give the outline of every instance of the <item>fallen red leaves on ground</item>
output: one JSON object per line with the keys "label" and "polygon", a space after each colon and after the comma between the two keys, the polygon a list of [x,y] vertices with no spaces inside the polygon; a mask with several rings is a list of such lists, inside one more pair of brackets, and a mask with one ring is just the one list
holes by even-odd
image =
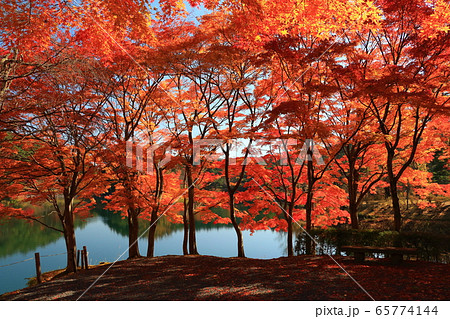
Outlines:
{"label": "fallen red leaves on ground", "polygon": [[344,271],[328,256],[311,256],[285,257],[268,260],[241,258],[224,258],[208,256],[166,256],[151,258],[140,258],[116,263],[84,294],[85,290],[111,265],[106,265],[69,275],[35,286],[1,296],[0,300],[76,300],[83,294],[81,300],[370,300],[371,296],[376,300],[449,300],[450,265],[416,261],[406,261],[399,265],[392,265],[387,259],[369,260],[363,263],[357,263],[347,257],[333,257],[346,270]]}

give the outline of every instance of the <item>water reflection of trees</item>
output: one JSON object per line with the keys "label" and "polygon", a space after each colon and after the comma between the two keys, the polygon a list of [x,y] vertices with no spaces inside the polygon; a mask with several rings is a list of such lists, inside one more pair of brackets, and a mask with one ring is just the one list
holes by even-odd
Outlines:
{"label": "water reflection of trees", "polygon": [[[113,213],[106,210],[98,209],[94,211],[94,214],[100,216],[104,224],[106,224],[113,232],[122,236],[128,236],[128,224],[126,218],[117,213]],[[169,222],[163,215],[158,221],[156,230],[155,237],[159,239],[168,236],[174,232],[183,230],[183,224],[176,224]],[[228,225],[208,223],[207,225],[200,220],[196,220],[195,225],[197,230],[213,230],[223,228],[232,227]],[[150,226],[150,222],[146,220],[140,220],[139,227],[139,234],[141,234],[147,230]]]}
{"label": "water reflection of trees", "polygon": [[[33,221],[13,219],[0,219],[0,258],[8,256],[17,253],[27,254],[31,252],[35,252],[38,248],[55,242],[62,238],[62,234]],[[113,232],[124,237],[128,236],[128,222],[119,215],[103,209],[98,207],[91,211],[92,216],[99,216],[104,224],[108,226]],[[36,216],[41,216],[43,222],[55,228],[59,228],[60,222],[57,215],[52,212],[52,207],[48,205],[36,206],[30,206],[27,204],[22,204],[34,210]],[[159,219],[156,231],[156,238],[163,238],[176,231],[180,231],[184,228],[182,224],[173,224],[163,217]],[[195,220],[196,228],[200,230],[212,230],[231,226],[228,225],[214,224],[205,224],[200,220]],[[77,230],[82,229],[89,223],[89,219],[85,220],[75,218],[75,227]],[[139,229],[140,234],[147,230],[150,225],[150,221],[142,220]]]}
{"label": "water reflection of trees", "polygon": [[[36,222],[26,220],[12,219],[0,219],[0,258],[6,257],[18,253],[26,254],[31,252],[35,252],[38,247],[44,246],[55,242],[62,238],[63,234],[48,228]],[[47,205],[37,207],[33,207],[36,216],[40,216],[42,221],[50,226],[57,228],[60,228],[60,221],[57,215],[51,212],[51,208]],[[83,229],[87,224],[87,220],[75,219],[75,229]]]}
{"label": "water reflection of trees", "polygon": [[[8,220],[4,219],[0,219],[0,258],[8,256],[17,253],[27,254],[31,252],[35,252],[38,248],[55,242],[62,238],[62,234],[32,221],[12,219]],[[128,223],[121,215],[104,209],[100,205],[91,211],[92,217],[98,216],[104,224],[108,226],[111,231],[121,236],[128,237]],[[29,207],[34,209],[36,216],[42,216],[42,221],[52,227],[59,228],[60,224],[57,214],[51,213],[52,209],[48,204],[43,206]],[[158,225],[156,229],[156,238],[160,239],[170,235],[174,232],[183,230],[183,225],[171,223],[163,216],[158,221]],[[212,231],[231,227],[231,225],[209,223],[205,224],[200,220],[200,216],[196,216],[195,226],[197,230]],[[84,220],[77,218],[75,220],[75,227],[77,230],[82,229],[90,222],[89,218]],[[139,227],[139,234],[141,234],[149,228],[150,222],[146,220],[141,220]],[[227,216],[228,212],[217,207],[214,212],[223,217]]]}

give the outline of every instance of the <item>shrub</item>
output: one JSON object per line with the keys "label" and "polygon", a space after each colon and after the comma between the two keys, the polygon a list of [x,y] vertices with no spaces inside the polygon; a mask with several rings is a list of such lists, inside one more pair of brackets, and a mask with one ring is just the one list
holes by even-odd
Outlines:
{"label": "shrub", "polygon": [[[383,231],[377,230],[359,230],[332,228],[326,229],[313,229],[310,233],[316,243],[316,254],[320,254],[341,255],[340,247],[345,246],[378,246],[383,247],[394,246],[418,249],[418,258],[422,260],[437,262],[450,263],[450,236],[430,233],[408,232]],[[297,255],[305,254],[305,241],[307,236],[305,232],[301,232],[298,236],[295,243],[295,251]]]}

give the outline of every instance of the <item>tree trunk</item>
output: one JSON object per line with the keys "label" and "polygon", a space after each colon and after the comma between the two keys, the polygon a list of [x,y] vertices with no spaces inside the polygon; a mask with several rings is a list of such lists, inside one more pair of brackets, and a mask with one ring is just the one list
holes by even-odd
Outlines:
{"label": "tree trunk", "polygon": [[133,208],[129,208],[128,211],[128,215],[129,237],[129,255],[128,259],[136,258],[141,256],[139,252],[138,244],[139,228],[138,217],[135,209]]}
{"label": "tree trunk", "polygon": [[351,229],[359,229],[359,223],[357,209],[357,198],[358,184],[356,176],[353,158],[349,159],[349,173],[347,177],[348,186],[349,206],[349,212],[351,223]]}
{"label": "tree trunk", "polygon": [[[158,214],[160,207],[160,201],[164,188],[164,182],[163,169],[159,167],[159,163],[154,163],[154,169],[156,172],[156,179],[155,192],[153,196],[152,196],[154,201],[151,213],[150,225],[148,237],[147,257],[153,257],[154,255],[155,240],[155,236],[157,225],[159,219]],[[153,155],[154,157],[154,152]]]}
{"label": "tree trunk", "polygon": [[194,214],[194,188],[193,183],[192,172],[189,164],[186,168],[188,187],[188,210],[189,232],[189,255],[198,255],[196,243],[195,223]]}
{"label": "tree trunk", "polygon": [[306,254],[309,254],[308,255],[312,253],[312,241],[310,237],[310,233],[312,228],[312,191],[308,190],[306,203],[305,207],[306,211],[306,231],[307,233],[305,238],[306,250]]}
{"label": "tree trunk", "polygon": [[288,209],[288,213],[286,217],[287,225],[287,248],[288,256],[294,256],[293,243],[293,217],[294,201],[296,194],[297,193],[293,192],[291,201],[290,201]]}
{"label": "tree trunk", "polygon": [[245,257],[242,232],[241,231],[235,217],[234,196],[234,194],[230,193],[229,194],[229,203],[230,217],[231,221],[236,233],[237,237],[237,243],[238,257]]}
{"label": "tree trunk", "polygon": [[401,212],[398,194],[397,185],[396,181],[390,183],[390,188],[392,201],[394,216],[394,230],[396,231],[400,231],[402,225],[402,221]]}
{"label": "tree trunk", "polygon": [[359,229],[358,209],[357,198],[357,184],[354,183],[353,178],[349,178],[348,182],[349,190],[348,188],[349,198],[349,211],[351,223],[351,228],[356,230]]}
{"label": "tree trunk", "polygon": [[292,219],[290,218],[289,217],[287,222],[288,224],[287,241],[287,249],[288,255],[289,257],[294,256],[293,247],[293,242],[292,225]]}
{"label": "tree trunk", "polygon": [[184,202],[183,221],[184,234],[183,239],[183,255],[187,255],[189,254],[188,249],[188,245],[189,227],[189,223],[187,215],[187,202],[186,198],[184,198]]}
{"label": "tree trunk", "polygon": [[351,201],[349,205],[349,211],[351,222],[351,228],[355,230],[358,230],[359,228],[359,223],[358,214],[357,210],[356,203]]}
{"label": "tree trunk", "polygon": [[147,257],[153,257],[154,255],[155,234],[156,230],[158,217],[157,214],[157,210],[153,208],[151,215],[150,225],[148,237]]}
{"label": "tree trunk", "polygon": [[64,232],[65,241],[67,254],[67,259],[66,272],[69,273],[75,272],[77,271],[76,262],[76,244],[75,233],[73,229],[66,229]]}
{"label": "tree trunk", "polygon": [[313,152],[309,147],[308,152],[309,158],[308,156],[307,171],[308,182],[307,191],[307,196],[305,208],[306,210],[306,232],[307,232],[305,244],[306,244],[306,254],[312,254],[312,241],[310,236],[312,228],[312,203],[313,195],[314,173],[314,169],[312,160],[312,156]]}
{"label": "tree trunk", "polygon": [[74,227],[74,218],[72,210],[72,200],[65,199],[65,205],[63,225],[64,235],[66,247],[67,257],[66,273],[71,273],[77,271],[76,260],[76,252],[77,250],[76,245],[76,241]]}
{"label": "tree trunk", "polygon": [[410,189],[410,185],[409,181],[408,181],[406,189],[406,211],[410,210],[409,209],[409,201]]}
{"label": "tree trunk", "polygon": [[393,151],[388,150],[387,159],[387,167],[389,182],[389,189],[391,197],[394,217],[394,231],[400,231],[402,223],[400,206],[398,194],[397,183],[397,179],[394,173],[393,164],[393,160],[394,156]]}

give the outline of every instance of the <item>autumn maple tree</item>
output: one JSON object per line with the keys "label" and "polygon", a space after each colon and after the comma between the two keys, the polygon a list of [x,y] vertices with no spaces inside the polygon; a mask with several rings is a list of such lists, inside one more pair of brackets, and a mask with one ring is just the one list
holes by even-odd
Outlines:
{"label": "autumn maple tree", "polygon": [[445,23],[445,20],[438,23],[435,30],[428,29],[430,19],[437,23],[434,19],[442,8],[443,3],[439,1],[434,7],[426,1],[382,1],[377,4],[382,9],[383,19],[379,30],[367,32],[361,35],[363,45],[360,50],[363,55],[357,60],[355,70],[358,74],[358,78],[360,102],[368,108],[378,124],[379,137],[384,143],[386,154],[386,166],[394,218],[394,229],[399,231],[401,227],[401,211],[398,194],[398,184],[401,177],[413,162],[427,126],[432,119],[445,108],[450,99],[442,94],[446,91],[446,78],[448,74],[448,65],[445,61],[448,56],[448,34],[441,31],[440,23]]}
{"label": "autumn maple tree", "polygon": [[[67,272],[76,272],[76,244],[74,224],[75,215],[87,216],[89,208],[96,202],[92,201],[93,195],[100,195],[104,190],[105,184],[101,172],[103,165],[101,159],[102,143],[108,138],[101,121],[105,100],[91,91],[89,72],[93,72],[71,56],[71,62],[61,66],[64,70],[54,69],[52,73],[47,73],[44,81],[29,83],[27,94],[33,100],[28,100],[27,96],[21,95],[22,101],[34,104],[34,113],[22,114],[23,124],[15,128],[4,141],[3,147],[8,150],[4,157],[6,166],[2,166],[2,174],[7,185],[7,191],[24,201],[28,201],[34,204],[51,203],[60,220],[67,251]],[[17,217],[27,218],[42,223],[38,217],[34,216],[28,211],[16,212]],[[69,76],[74,82],[66,82]]]}

